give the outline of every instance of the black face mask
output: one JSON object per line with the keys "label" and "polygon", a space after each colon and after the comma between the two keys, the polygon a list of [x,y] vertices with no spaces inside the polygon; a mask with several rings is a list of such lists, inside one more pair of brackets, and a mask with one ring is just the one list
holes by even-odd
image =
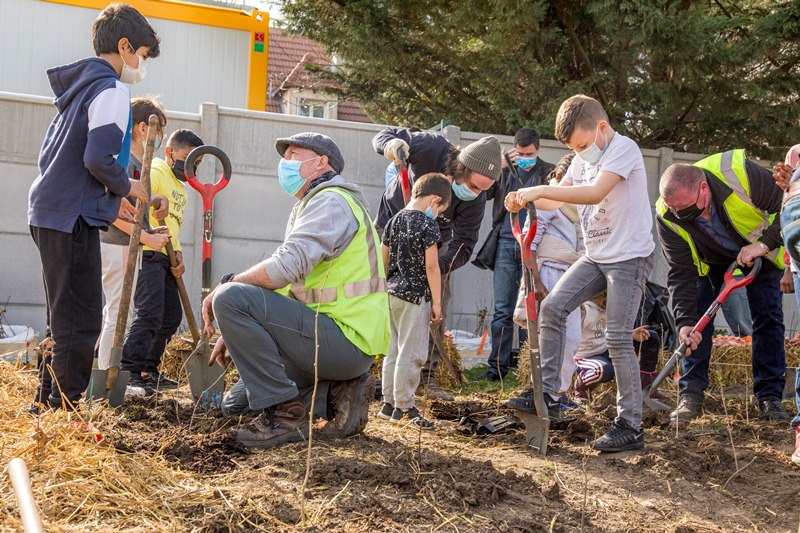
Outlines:
{"label": "black face mask", "polygon": [[171,168],[175,176],[180,180],[186,182],[185,171],[185,161],[181,160],[175,160]]}
{"label": "black face mask", "polygon": [[700,216],[703,212],[705,208],[701,208],[696,205],[702,191],[698,190],[698,194],[696,200],[695,198],[695,203],[683,209],[677,211],[673,210],[672,211],[675,217],[679,220],[685,222],[689,222],[693,221]]}
{"label": "black face mask", "polygon": [[695,204],[683,209],[677,211],[673,211],[673,213],[678,220],[685,222],[689,222],[693,221],[697,218],[703,213],[704,209],[699,207]]}

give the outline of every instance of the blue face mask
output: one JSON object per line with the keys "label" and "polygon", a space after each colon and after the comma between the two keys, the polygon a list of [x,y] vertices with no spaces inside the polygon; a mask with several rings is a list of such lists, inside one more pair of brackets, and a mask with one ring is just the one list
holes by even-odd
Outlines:
{"label": "blue face mask", "polygon": [[452,190],[456,197],[463,201],[470,201],[474,200],[478,197],[478,193],[476,193],[464,184],[459,184],[454,181],[451,186]]}
{"label": "blue face mask", "polygon": [[438,214],[434,214],[432,211],[431,207],[428,207],[424,212],[426,216],[432,220],[435,220],[438,216]]}
{"label": "blue face mask", "polygon": [[281,157],[278,167],[278,176],[281,187],[290,195],[294,196],[302,188],[306,181],[300,174],[300,168],[303,163],[317,158],[312,158],[304,161],[288,160]]}
{"label": "blue face mask", "polygon": [[536,158],[527,158],[519,157],[516,159],[516,163],[521,169],[528,170],[532,168],[536,165]]}

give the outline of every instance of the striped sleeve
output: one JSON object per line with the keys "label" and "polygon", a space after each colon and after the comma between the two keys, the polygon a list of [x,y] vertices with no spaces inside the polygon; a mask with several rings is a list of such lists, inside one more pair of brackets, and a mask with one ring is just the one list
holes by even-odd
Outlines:
{"label": "striped sleeve", "polygon": [[130,97],[126,87],[119,85],[106,89],[96,96],[90,104],[88,110],[88,134],[86,148],[84,154],[84,164],[94,177],[116,195],[122,197],[127,195],[130,189],[130,185],[126,168],[130,149]]}

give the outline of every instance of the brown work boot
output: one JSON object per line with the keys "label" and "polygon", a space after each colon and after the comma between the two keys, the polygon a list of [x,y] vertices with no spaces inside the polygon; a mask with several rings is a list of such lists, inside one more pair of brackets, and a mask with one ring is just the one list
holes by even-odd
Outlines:
{"label": "brown work boot", "polygon": [[267,448],[286,443],[306,440],[309,431],[308,414],[299,395],[295,399],[267,408],[248,425],[237,430],[237,438],[245,447],[258,448]]}
{"label": "brown work boot", "polygon": [[450,401],[456,400],[453,394],[442,389],[439,386],[435,375],[425,376],[424,373],[417,389],[417,394],[423,396],[429,400]]}
{"label": "brown work boot", "polygon": [[327,437],[346,437],[363,432],[367,424],[369,404],[375,394],[375,376],[369,371],[357,378],[345,381],[339,381],[331,382],[328,394],[328,400],[332,417],[320,430],[321,434]]}
{"label": "brown work boot", "polygon": [[680,394],[678,407],[670,414],[671,422],[674,424],[678,422],[687,422],[698,418],[702,415],[704,400],[703,396],[696,394],[688,393]]}

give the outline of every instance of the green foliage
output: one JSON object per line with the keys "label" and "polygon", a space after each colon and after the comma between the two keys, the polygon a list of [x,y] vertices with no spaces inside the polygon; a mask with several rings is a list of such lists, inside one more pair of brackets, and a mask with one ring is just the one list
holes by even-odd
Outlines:
{"label": "green foliage", "polygon": [[550,137],[557,108],[566,97],[581,92],[598,98],[606,107],[616,128],[648,147],[668,146],[677,150],[708,152],[740,146],[761,157],[781,157],[787,146],[800,141],[800,83],[800,3],[794,1],[742,0],[577,0],[569,3],[553,0],[281,0],[287,28],[315,40],[342,59],[346,67],[327,74],[340,83],[339,93],[362,102],[373,119],[379,122],[427,128],[444,118],[466,130],[511,134],[522,125],[532,125]]}

